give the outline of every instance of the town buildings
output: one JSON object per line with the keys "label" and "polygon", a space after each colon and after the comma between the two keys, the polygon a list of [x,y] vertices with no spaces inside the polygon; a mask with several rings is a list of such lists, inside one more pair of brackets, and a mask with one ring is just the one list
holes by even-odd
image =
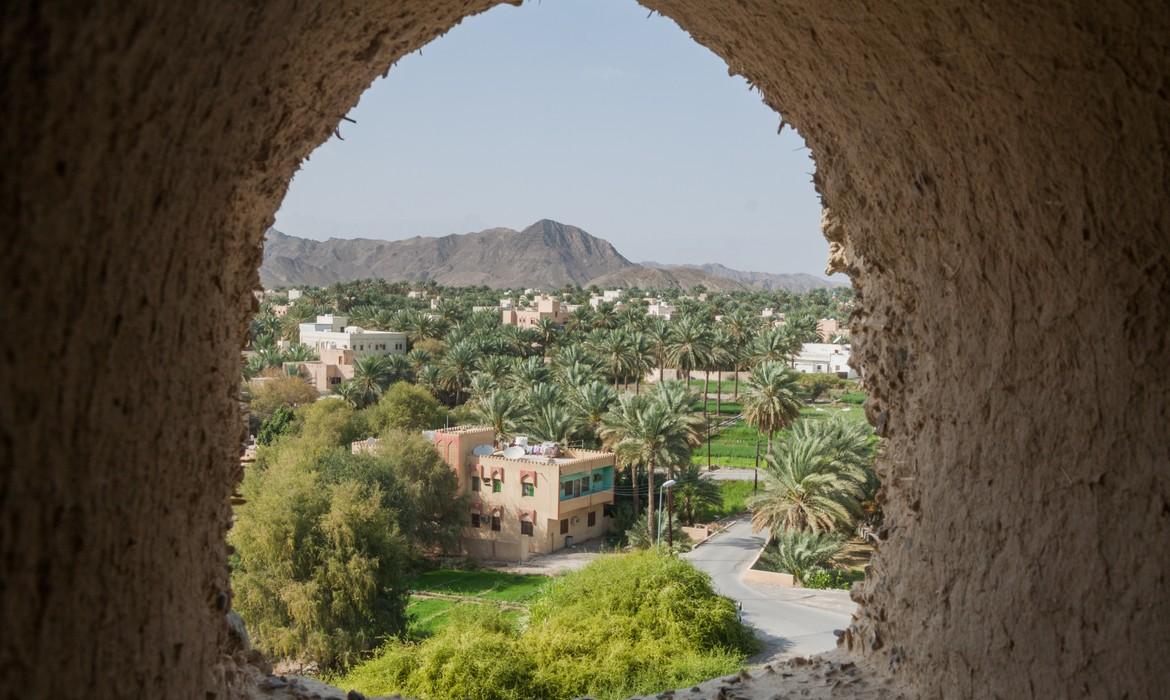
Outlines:
{"label": "town buildings", "polygon": [[569,318],[569,313],[562,305],[560,300],[546,295],[542,295],[534,300],[534,304],[526,308],[521,309],[513,308],[505,308],[501,310],[501,319],[503,324],[530,328],[536,327],[541,319],[548,318],[559,324],[563,324]]}
{"label": "town buildings", "polygon": [[345,381],[354,378],[354,361],[357,355],[353,350],[334,348],[322,348],[318,352],[319,361],[298,361],[282,363],[286,373],[293,370],[307,381],[320,393],[328,393]]}
{"label": "town buildings", "polygon": [[348,326],[348,317],[343,315],[317,315],[315,322],[299,324],[300,343],[315,349],[319,354],[326,349],[352,350],[354,359],[372,355],[403,354],[407,352],[407,338],[403,332],[367,330],[357,326]]}
{"label": "town buildings", "polygon": [[849,338],[849,331],[847,326],[841,324],[837,319],[828,318],[824,318],[817,321],[817,331],[822,341],[826,343],[831,342],[833,338],[839,336]]}
{"label": "town buildings", "polygon": [[[552,443],[530,444],[522,437],[515,438],[515,445],[503,450],[496,450],[494,430],[490,427],[462,426],[426,432],[439,454],[457,475],[460,493],[471,497],[462,539],[464,548],[469,555],[481,559],[522,561],[533,555],[548,553],[604,535],[610,528],[612,517],[609,511],[614,499],[615,458],[612,453],[562,447]],[[353,443],[351,448],[355,454],[377,450],[377,441],[372,439]]]}
{"label": "town buildings", "polygon": [[660,299],[647,299],[648,303],[646,313],[648,316],[660,318],[669,321],[677,311],[677,307],[667,302]]}
{"label": "town buildings", "polygon": [[599,295],[592,295],[589,300],[590,307],[595,310],[603,303],[610,304],[616,308],[621,306],[620,300],[623,294],[623,289],[616,289],[612,290],[605,290]]}
{"label": "town buildings", "polygon": [[796,371],[803,373],[832,373],[844,378],[857,378],[858,374],[848,365],[852,352],[849,346],[826,343],[804,343],[800,352],[795,358],[793,366]]}

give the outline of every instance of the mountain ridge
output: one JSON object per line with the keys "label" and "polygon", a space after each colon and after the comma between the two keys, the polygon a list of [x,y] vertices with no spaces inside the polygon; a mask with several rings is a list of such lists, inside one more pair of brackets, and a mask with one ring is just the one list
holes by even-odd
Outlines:
{"label": "mountain ridge", "polygon": [[520,231],[498,227],[475,232],[434,237],[417,236],[393,241],[364,238],[330,238],[321,242],[290,235],[273,228],[266,233],[263,262],[260,270],[261,282],[266,288],[306,285],[320,286],[363,278],[380,278],[392,281],[432,281],[451,286],[485,285],[495,288],[536,287],[553,288],[571,284],[585,286],[692,287],[700,284],[713,291],[784,288],[802,292],[812,288],[840,286],[834,282],[803,274],[783,275],[743,272],[717,264],[697,265],[668,265],[630,262],[608,241],[574,226],[543,218]]}

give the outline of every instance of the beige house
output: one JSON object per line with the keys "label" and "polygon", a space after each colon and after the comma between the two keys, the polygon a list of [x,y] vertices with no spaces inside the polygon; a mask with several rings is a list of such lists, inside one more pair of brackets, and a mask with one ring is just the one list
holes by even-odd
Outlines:
{"label": "beige house", "polygon": [[469,555],[483,559],[522,561],[535,554],[545,554],[604,535],[612,522],[608,507],[614,500],[615,459],[612,453],[562,448],[550,443],[527,445],[521,437],[507,453],[494,449],[494,432],[490,427],[463,426],[432,431],[435,449],[458,476],[460,492],[470,496],[471,502],[462,542]]}
{"label": "beige house", "polygon": [[840,336],[848,338],[850,333],[849,329],[841,324],[836,319],[824,318],[817,321],[817,331],[823,343],[829,343],[835,337]]}
{"label": "beige house", "polygon": [[283,364],[286,372],[293,368],[320,393],[328,393],[345,381],[354,377],[353,363],[357,356],[354,350],[335,348],[323,348],[318,351],[319,361],[287,362]]}
{"label": "beige house", "polygon": [[525,309],[507,308],[501,310],[502,324],[531,328],[537,326],[541,318],[549,318],[560,325],[568,320],[569,314],[567,310],[563,308],[560,300],[544,295],[535,300],[535,305]]}

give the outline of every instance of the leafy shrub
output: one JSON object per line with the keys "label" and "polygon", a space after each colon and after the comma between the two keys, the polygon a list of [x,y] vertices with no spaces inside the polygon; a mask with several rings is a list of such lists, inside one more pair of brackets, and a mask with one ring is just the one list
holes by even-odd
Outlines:
{"label": "leafy shrub", "polygon": [[335,683],[373,695],[399,693],[424,700],[510,700],[524,698],[566,699],[585,695],[607,699],[677,687],[737,670],[745,656],[755,650],[755,638],[739,621],[734,603],[715,594],[708,577],[683,560],[648,552],[603,557],[581,570],[554,580],[535,597],[523,630],[486,606],[473,606],[451,613],[462,616],[420,644],[388,643],[375,658],[357,667]]}
{"label": "leafy shrub", "polygon": [[307,407],[295,434],[286,434],[261,451],[256,463],[247,469],[242,489],[246,502],[236,509],[236,522],[228,538],[237,551],[232,566],[237,609],[246,622],[257,647],[274,656],[314,661],[327,669],[352,664],[387,638],[403,634],[406,624],[407,584],[418,555],[455,541],[465,512],[465,501],[456,496],[456,477],[421,435],[398,433],[376,454],[353,455],[339,444],[353,428],[354,411],[341,402],[333,400]]}
{"label": "leafy shrub", "polygon": [[[625,532],[625,542],[631,549],[649,549],[655,547],[656,543],[650,539],[647,523],[646,514],[642,513]],[[682,529],[682,523],[676,515],[673,521],[672,535],[674,552],[683,552],[688,551],[693,547],[692,542]],[[656,539],[661,547],[665,548],[668,541],[666,529],[666,516],[664,512],[661,521],[661,534]],[[657,511],[654,518],[658,519]]]}
{"label": "leafy shrub", "polygon": [[318,473],[288,459],[264,469],[250,468],[242,487],[247,503],[239,508],[230,539],[238,555],[238,568],[234,571],[235,607],[246,621],[256,646],[273,655],[316,661],[326,668],[353,662],[387,636],[404,630],[407,595],[403,570],[409,568],[409,549],[384,505],[380,486],[347,479],[328,484]]}
{"label": "leafy shrub", "polygon": [[367,409],[371,432],[382,433],[388,429],[410,431],[417,431],[442,427],[447,413],[434,396],[424,389],[408,382],[397,382],[384,392],[377,403]]}
{"label": "leafy shrub", "polygon": [[261,445],[271,445],[277,437],[287,432],[292,426],[294,418],[294,412],[290,407],[282,405],[266,420],[261,425],[255,441]]}
{"label": "leafy shrub", "polygon": [[859,405],[864,403],[867,397],[867,396],[864,392],[857,391],[853,392],[849,392],[842,394],[839,398],[840,402]]}
{"label": "leafy shrub", "polygon": [[294,407],[312,405],[318,399],[318,392],[307,382],[298,376],[283,375],[252,383],[251,390],[250,412],[262,421],[268,420],[281,406]]}
{"label": "leafy shrub", "polygon": [[847,381],[834,374],[828,373],[808,373],[799,375],[798,384],[809,401],[815,401],[823,395],[846,385]]}
{"label": "leafy shrub", "polygon": [[759,561],[766,570],[776,571],[792,574],[798,583],[805,583],[805,574],[813,570],[822,569],[840,553],[844,546],[844,542],[839,536],[824,532],[817,533],[794,530],[779,530]]}
{"label": "leafy shrub", "polygon": [[818,589],[842,589],[847,590],[851,588],[853,583],[864,579],[864,572],[852,570],[835,568],[826,569],[822,568],[814,568],[805,572],[802,581],[802,585],[807,588]]}

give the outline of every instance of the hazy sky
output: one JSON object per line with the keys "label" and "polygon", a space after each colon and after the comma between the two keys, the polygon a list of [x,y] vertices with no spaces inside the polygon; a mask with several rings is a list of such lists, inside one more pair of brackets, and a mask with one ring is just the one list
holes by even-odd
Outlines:
{"label": "hazy sky", "polygon": [[787,128],[777,137],[778,117],[742,79],[730,77],[722,60],[690,39],[676,24],[627,0],[530,0],[521,7],[502,6],[469,19],[419,52],[407,57],[370,88],[340,128],[344,141],[331,138],[301,167],[277,216],[276,227],[286,233],[311,238],[398,238],[472,232],[497,225],[520,229],[543,217],[575,225],[612,242],[629,260],[680,263],[718,262],[738,269],[823,274],[827,245],[819,230],[820,204],[811,184],[812,160],[800,137]]}

